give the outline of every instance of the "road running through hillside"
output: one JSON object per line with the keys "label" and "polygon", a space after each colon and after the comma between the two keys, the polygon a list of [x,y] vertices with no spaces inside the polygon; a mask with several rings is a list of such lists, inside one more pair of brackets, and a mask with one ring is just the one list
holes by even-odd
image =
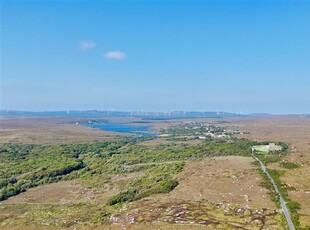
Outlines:
{"label": "road running through hillside", "polygon": [[288,225],[290,229],[291,230],[295,230],[295,228],[290,216],[289,211],[284,200],[281,195],[276,184],[275,183],[273,179],[268,172],[264,164],[252,153],[252,156],[259,162],[264,173],[266,173],[267,176],[271,182],[275,190],[279,197],[280,203]]}

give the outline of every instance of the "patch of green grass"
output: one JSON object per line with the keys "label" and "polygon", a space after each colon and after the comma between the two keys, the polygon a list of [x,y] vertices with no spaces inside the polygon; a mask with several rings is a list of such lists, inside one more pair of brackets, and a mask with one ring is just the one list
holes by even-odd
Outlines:
{"label": "patch of green grass", "polygon": [[301,166],[297,164],[292,162],[281,162],[279,165],[284,168],[289,169],[293,169],[298,168]]}
{"label": "patch of green grass", "polygon": [[280,161],[281,161],[281,160],[284,155],[281,153],[275,153],[273,154],[263,155],[259,155],[259,159],[266,165],[267,165],[271,163],[276,163]]}
{"label": "patch of green grass", "polygon": [[269,151],[265,145],[257,145],[259,146],[254,146],[252,147],[256,153],[261,154],[268,154],[269,152]]}

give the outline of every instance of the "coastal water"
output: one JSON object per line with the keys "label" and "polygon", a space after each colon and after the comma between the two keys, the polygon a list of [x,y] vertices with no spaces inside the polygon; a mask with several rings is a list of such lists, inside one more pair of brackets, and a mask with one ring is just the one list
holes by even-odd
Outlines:
{"label": "coastal water", "polygon": [[88,127],[90,127],[106,131],[111,131],[123,133],[127,133],[145,136],[155,136],[155,134],[150,132],[151,130],[151,126],[140,126],[132,125],[117,123],[92,123],[88,124],[82,124]]}

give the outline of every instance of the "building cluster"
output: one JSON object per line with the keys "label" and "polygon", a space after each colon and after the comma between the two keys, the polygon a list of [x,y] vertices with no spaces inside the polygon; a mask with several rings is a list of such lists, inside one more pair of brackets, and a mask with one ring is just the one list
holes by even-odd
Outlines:
{"label": "building cluster", "polygon": [[214,139],[228,139],[232,137],[233,135],[237,134],[241,135],[245,133],[238,130],[225,129],[224,127],[210,123],[202,123],[192,122],[190,123],[183,124],[176,126],[172,127],[168,129],[162,130],[161,134],[158,136],[163,137],[164,137],[188,139],[199,139],[203,140]]}

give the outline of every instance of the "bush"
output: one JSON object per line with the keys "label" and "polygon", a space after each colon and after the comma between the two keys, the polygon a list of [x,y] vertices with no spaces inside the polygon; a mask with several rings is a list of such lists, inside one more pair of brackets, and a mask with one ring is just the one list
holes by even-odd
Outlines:
{"label": "bush", "polygon": [[107,204],[112,206],[113,205],[120,203],[129,202],[135,200],[135,199],[137,192],[136,190],[127,190],[129,191],[122,192],[114,196],[107,201]]}

